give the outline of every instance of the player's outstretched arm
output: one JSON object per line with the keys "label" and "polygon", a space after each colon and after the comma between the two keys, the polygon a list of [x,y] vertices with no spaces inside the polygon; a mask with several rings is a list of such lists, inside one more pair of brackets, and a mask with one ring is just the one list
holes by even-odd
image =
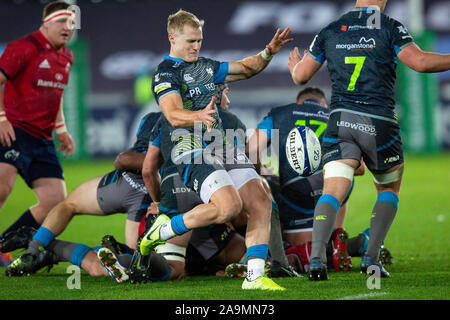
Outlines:
{"label": "player's outstretched arm", "polygon": [[270,62],[273,56],[279,52],[285,44],[293,41],[293,38],[288,38],[292,31],[287,27],[282,31],[278,29],[269,44],[267,44],[265,49],[256,55],[248,57],[242,60],[229,62],[229,70],[225,82],[232,82],[247,79],[252,77],[264,70]]}
{"label": "player's outstretched arm", "polygon": [[414,70],[418,72],[425,73],[430,73],[441,72],[446,71],[450,69],[450,54],[442,54],[431,52],[425,52],[420,49],[415,43],[409,45],[404,48],[398,53],[398,57],[405,65]]}
{"label": "player's outstretched arm", "polygon": [[297,47],[295,47],[290,53],[288,63],[288,67],[291,74],[293,80],[295,84],[302,85],[307,83],[314,75],[318,71],[322,65],[321,63],[317,61],[307,54],[307,50],[304,51],[303,57],[301,57]]}

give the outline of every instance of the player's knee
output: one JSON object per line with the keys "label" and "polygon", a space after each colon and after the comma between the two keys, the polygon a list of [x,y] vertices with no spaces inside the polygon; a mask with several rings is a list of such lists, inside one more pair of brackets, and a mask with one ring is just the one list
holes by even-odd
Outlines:
{"label": "player's knee", "polygon": [[236,217],[242,210],[243,206],[242,201],[238,194],[232,196],[227,199],[227,201],[221,201],[217,206],[217,215],[215,221],[215,223],[220,224],[225,223]]}
{"label": "player's knee", "polygon": [[12,191],[12,187],[10,185],[6,184],[0,184],[0,206],[6,201],[9,195]]}

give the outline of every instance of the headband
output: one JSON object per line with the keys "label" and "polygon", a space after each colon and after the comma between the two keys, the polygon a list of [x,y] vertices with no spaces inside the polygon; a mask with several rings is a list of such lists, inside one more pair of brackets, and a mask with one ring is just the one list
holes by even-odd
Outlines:
{"label": "headband", "polygon": [[43,21],[45,23],[55,20],[66,19],[64,18],[74,17],[75,13],[69,10],[58,10],[45,17]]}

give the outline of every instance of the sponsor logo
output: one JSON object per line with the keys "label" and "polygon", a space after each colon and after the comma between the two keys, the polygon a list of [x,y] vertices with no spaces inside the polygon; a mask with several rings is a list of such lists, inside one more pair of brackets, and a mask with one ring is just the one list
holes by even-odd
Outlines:
{"label": "sponsor logo", "polygon": [[324,215],[320,215],[316,216],[315,220],[326,220],[326,216]]}
{"label": "sponsor logo", "polygon": [[215,86],[214,83],[209,83],[205,85],[204,84],[200,84],[200,85],[194,88],[189,90],[189,95],[192,99],[193,96],[204,94],[202,95],[205,95],[215,90]]}
{"label": "sponsor logo", "polygon": [[351,128],[349,129],[357,130],[366,134],[376,136],[376,129],[374,125],[363,124],[359,123],[353,123],[345,121],[337,121],[337,126],[340,127]]}
{"label": "sponsor logo", "polygon": [[50,66],[47,60],[48,59],[44,59],[39,66],[39,68],[50,69]]}
{"label": "sponsor logo", "polygon": [[62,89],[64,90],[66,86],[67,85],[59,82],[47,81],[40,79],[39,79],[37,83],[38,86],[45,87],[53,88]]}
{"label": "sponsor logo", "polygon": [[13,149],[8,151],[4,154],[4,158],[11,161],[15,161],[19,156],[20,154],[21,153]]}
{"label": "sponsor logo", "polygon": [[395,162],[400,160],[400,156],[398,155],[391,157],[385,159],[384,161],[385,165],[386,163],[390,163]]}
{"label": "sponsor logo", "polygon": [[156,94],[157,94],[162,91],[167,89],[171,88],[171,83],[167,82],[162,82],[164,83],[161,83],[156,86],[155,86],[154,90]]}
{"label": "sponsor logo", "polygon": [[122,176],[125,180],[132,188],[137,190],[145,194],[149,193],[148,192],[145,186],[145,185],[139,183],[133,180],[126,172],[122,172]]}
{"label": "sponsor logo", "polygon": [[372,38],[366,39],[365,37],[361,37],[359,41],[359,43],[347,44],[336,44],[336,49],[356,50],[371,50],[376,48],[376,43],[374,38]]}
{"label": "sponsor logo", "polygon": [[196,192],[198,192],[198,180],[196,179],[194,179],[193,187]]}
{"label": "sponsor logo", "polygon": [[339,150],[333,150],[323,155],[323,160],[324,160],[332,156],[334,156],[332,155],[339,152]]}
{"label": "sponsor logo", "polygon": [[175,187],[177,188],[172,188],[172,193],[174,194],[187,193],[193,191],[190,188],[186,187]]}

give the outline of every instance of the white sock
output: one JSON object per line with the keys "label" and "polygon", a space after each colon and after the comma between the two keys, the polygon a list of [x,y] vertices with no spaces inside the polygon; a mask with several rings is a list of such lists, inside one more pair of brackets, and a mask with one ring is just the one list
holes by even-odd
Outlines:
{"label": "white sock", "polygon": [[264,275],[265,260],[261,258],[253,258],[248,260],[247,267],[247,280],[250,281],[256,280],[259,276],[260,277]]}
{"label": "white sock", "polygon": [[163,224],[160,229],[160,239],[164,240],[168,240],[176,236],[177,235],[173,230],[172,225],[171,227],[171,222],[170,222]]}

